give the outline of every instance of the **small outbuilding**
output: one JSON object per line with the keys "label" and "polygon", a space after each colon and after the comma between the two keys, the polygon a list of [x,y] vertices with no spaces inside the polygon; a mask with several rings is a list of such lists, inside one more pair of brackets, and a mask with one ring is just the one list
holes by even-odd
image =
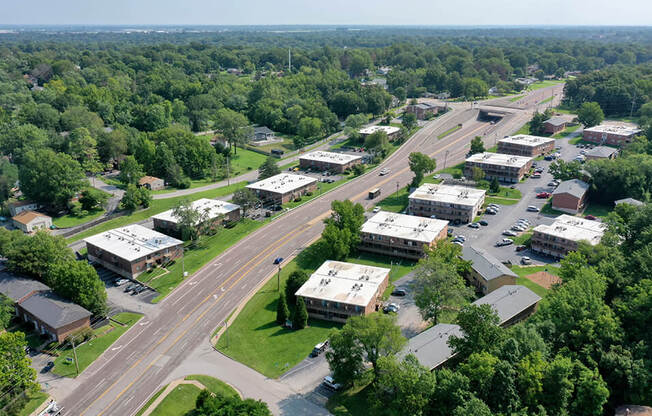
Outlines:
{"label": "small outbuilding", "polygon": [[23,211],[13,217],[12,218],[12,222],[15,227],[26,233],[31,233],[41,229],[49,229],[52,225],[52,218],[44,214],[34,211]]}
{"label": "small outbuilding", "polygon": [[143,176],[139,181],[139,186],[144,187],[152,191],[164,189],[165,183],[163,179],[151,176]]}

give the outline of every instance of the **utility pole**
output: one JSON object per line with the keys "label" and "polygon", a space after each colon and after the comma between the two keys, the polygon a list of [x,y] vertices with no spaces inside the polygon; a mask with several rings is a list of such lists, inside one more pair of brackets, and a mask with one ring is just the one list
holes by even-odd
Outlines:
{"label": "utility pole", "polygon": [[291,48],[288,48],[288,72],[291,73]]}
{"label": "utility pole", "polygon": [[230,186],[230,180],[229,163],[229,157],[227,154],[226,158],[226,162],[227,178],[227,185]]}
{"label": "utility pole", "polygon": [[71,341],[73,352],[74,359],[76,368],[77,375],[79,375],[79,368],[78,361],[76,353],[76,348],[74,339],[74,335],[72,338],[71,336]]}
{"label": "utility pole", "polygon": [[225,330],[225,334],[224,334],[226,338],[226,348],[230,347],[229,346],[228,328],[228,321],[226,318],[224,321]]}
{"label": "utility pole", "polygon": [[279,262],[278,266],[277,281],[277,292],[281,293],[280,292],[280,279],[281,265]]}
{"label": "utility pole", "polygon": [[400,187],[398,180],[396,183],[396,196],[398,199],[399,185]]}

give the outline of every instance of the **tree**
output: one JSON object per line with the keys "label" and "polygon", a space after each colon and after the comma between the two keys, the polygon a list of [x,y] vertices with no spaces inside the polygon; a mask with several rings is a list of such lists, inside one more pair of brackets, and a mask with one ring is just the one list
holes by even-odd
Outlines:
{"label": "tree", "polygon": [[103,315],[107,310],[107,296],[104,284],[100,279],[95,268],[85,261],[67,261],[54,264],[50,269],[47,275],[47,283],[60,295],[87,309],[95,315]]}
{"label": "tree", "polygon": [[177,226],[184,240],[190,240],[194,243],[198,240],[201,235],[208,233],[208,227],[211,227],[213,222],[210,216],[210,210],[209,206],[204,209],[196,209],[193,205],[192,201],[188,200],[180,200],[172,210],[172,214],[177,221]]}
{"label": "tree", "polygon": [[498,181],[497,177],[494,177],[490,183],[490,186],[489,191],[492,193],[496,193],[496,194],[500,192],[500,185]]}
{"label": "tree", "polygon": [[167,183],[179,188],[188,188],[190,185],[190,179],[185,174],[183,170],[176,161],[173,153],[165,142],[161,142],[156,148],[155,153],[155,167],[156,165],[155,173],[164,179]]}
{"label": "tree", "polygon": [[286,299],[285,292],[279,292],[279,298],[277,303],[277,307],[276,322],[281,325],[285,325],[290,316],[290,313]]}
{"label": "tree", "polygon": [[246,216],[247,211],[251,208],[255,207],[259,202],[259,200],[255,193],[251,189],[243,188],[235,191],[233,195],[232,202],[238,205],[242,208],[243,212],[243,216]]}
{"label": "tree", "polygon": [[475,182],[477,183],[483,180],[485,176],[485,173],[483,169],[477,166],[473,166],[471,170],[471,179]]}
{"label": "tree", "polygon": [[273,416],[269,410],[267,404],[259,400],[247,399],[242,399],[236,395],[232,395],[217,394],[205,389],[198,394],[195,407],[191,414],[198,416],[225,416],[229,415],[256,416]]}
{"label": "tree", "polygon": [[298,297],[296,303],[295,313],[294,315],[293,326],[298,329],[305,329],[308,325],[308,312],[305,303],[304,299],[302,297]]}
{"label": "tree", "polygon": [[98,135],[102,130],[104,126],[103,120],[95,113],[90,111],[86,108],[81,106],[74,106],[66,109],[62,114],[60,120],[62,130],[71,132],[78,128],[85,128],[93,135]]}
{"label": "tree", "polygon": [[366,136],[364,143],[364,147],[375,157],[379,156],[384,159],[388,151],[389,147],[389,141],[387,135],[384,131],[377,131],[373,133]]}
{"label": "tree", "polygon": [[563,181],[573,179],[578,179],[582,177],[582,165],[580,162],[576,161],[567,162],[561,159],[557,159],[551,163],[548,170],[552,174],[555,179],[558,179]]}
{"label": "tree", "polygon": [[86,188],[82,193],[79,199],[79,201],[83,210],[89,211],[102,206],[106,202],[108,198],[108,194],[98,189],[90,188]]}
{"label": "tree", "polygon": [[422,153],[417,152],[413,152],[408,156],[410,170],[414,173],[414,177],[412,181],[411,186],[418,187],[423,179],[424,175],[430,173],[436,169],[436,160],[432,159],[428,156]]}
{"label": "tree", "polygon": [[584,102],[577,111],[577,115],[579,122],[583,124],[585,128],[589,128],[600,124],[604,119],[604,114],[600,106],[597,102]]}
{"label": "tree", "polygon": [[147,208],[150,204],[152,199],[149,190],[143,187],[138,187],[133,184],[128,184],[126,191],[121,200],[121,204],[122,208],[129,211],[133,211],[142,206],[142,207]]}
{"label": "tree", "polygon": [[6,200],[11,196],[13,188],[18,180],[18,167],[10,162],[9,160],[4,159],[0,159],[0,204]]}
{"label": "tree", "polygon": [[218,131],[222,134],[236,153],[237,153],[237,145],[243,146],[253,135],[253,128],[245,116],[231,109],[223,108],[218,111],[217,114],[215,123]]}
{"label": "tree", "polygon": [[72,197],[86,185],[83,172],[79,164],[68,155],[62,153],[58,153],[46,148],[30,150],[26,153],[19,171],[19,177],[21,189],[28,198],[50,207],[54,211],[58,211],[67,207]]}
{"label": "tree", "polygon": [[4,331],[8,328],[11,321],[14,317],[15,313],[15,305],[13,300],[3,295],[0,295],[0,331]]}
{"label": "tree", "polygon": [[[403,347],[408,342],[401,334],[400,328],[395,324],[396,316],[378,313],[374,313],[364,316],[351,316],[341,330],[336,330],[331,338],[336,337],[337,341],[331,343],[331,349],[326,356],[337,381],[344,381],[348,384],[360,376],[364,361],[371,363],[374,373],[374,380],[379,376],[378,360],[382,357],[388,357],[395,356]],[[347,380],[341,377],[344,375],[336,371],[343,371],[354,378]],[[349,338],[352,342],[345,341],[339,337]]]}
{"label": "tree", "polygon": [[402,415],[421,415],[425,413],[426,407],[435,388],[435,375],[420,364],[414,355],[407,355],[403,361],[398,362],[395,357],[382,357],[378,360],[379,374],[374,387],[375,407],[383,414]]}
{"label": "tree", "polygon": [[542,114],[537,111],[536,110],[529,124],[529,129],[531,134],[542,134],[544,121],[547,119],[546,115]]}
{"label": "tree", "polygon": [[295,270],[289,275],[287,280],[285,284],[285,292],[287,303],[292,306],[296,305],[296,299],[295,294],[303,284],[307,281],[309,277],[305,271],[301,270]]}
{"label": "tree", "polygon": [[8,245],[8,249],[4,253],[8,260],[8,267],[12,272],[33,277],[47,284],[47,276],[50,268],[55,264],[62,263],[74,260],[74,256],[71,250],[67,246],[66,240],[59,236],[53,236],[42,230],[38,230],[33,236],[19,239]]}
{"label": "tree", "polygon": [[335,260],[343,260],[347,258],[351,251],[353,236],[350,230],[339,228],[335,223],[327,223],[322,233],[321,238],[325,243],[325,247],[329,252],[329,257]]}
{"label": "tree", "polygon": [[426,257],[420,260],[418,267],[415,271],[414,280],[412,285],[415,303],[424,319],[429,321],[436,325],[440,315],[443,310],[458,307],[470,298],[472,294],[472,289],[466,286],[463,279],[457,271],[455,265],[441,261],[441,259],[433,257]]}
{"label": "tree", "polygon": [[481,136],[475,136],[471,141],[469,154],[471,155],[485,152],[485,148]]}
{"label": "tree", "polygon": [[459,357],[460,360],[468,357],[475,352],[491,351],[499,347],[501,341],[503,336],[502,329],[498,326],[499,322],[499,317],[493,309],[491,305],[485,304],[481,305],[468,305],[463,307],[457,315],[456,321],[465,336],[461,337],[451,336],[449,339],[448,344]]}
{"label": "tree", "polygon": [[143,169],[142,165],[137,162],[134,156],[129,155],[124,159],[120,165],[120,172],[117,178],[125,185],[133,184],[136,185],[140,182],[139,181],[144,175]]}
{"label": "tree", "polygon": [[[24,333],[18,331],[16,332],[4,332],[0,334],[0,378],[6,387],[3,393],[3,405],[6,406],[16,397],[24,393],[29,394],[38,391],[39,386],[36,380],[36,371],[30,366],[31,362],[25,351],[27,346]],[[16,415],[22,409],[17,409]]]}
{"label": "tree", "polygon": [[80,127],[70,132],[70,133],[67,137],[67,147],[66,152],[74,158],[81,164],[83,164],[97,160],[97,145],[96,141],[85,127]]}
{"label": "tree", "polygon": [[276,163],[277,159],[272,156],[268,156],[265,161],[259,168],[259,173],[258,180],[265,179],[276,175],[281,173],[280,169]]}
{"label": "tree", "polygon": [[322,238],[327,241],[335,259],[343,259],[348,256],[350,252],[356,249],[360,241],[360,230],[365,220],[364,213],[364,208],[360,203],[354,204],[350,200],[340,201],[335,200],[331,204],[331,217],[324,220],[326,226],[322,234]]}
{"label": "tree", "polygon": [[456,407],[452,413],[452,416],[492,416],[492,413],[488,406],[481,400],[477,398],[473,398],[460,406]]}
{"label": "tree", "polygon": [[409,131],[416,127],[417,123],[417,119],[415,114],[413,113],[404,113],[401,121],[402,125]]}
{"label": "tree", "polygon": [[323,123],[319,118],[311,117],[305,117],[301,119],[297,128],[297,134],[302,137],[306,139],[311,137],[315,137],[320,136],[324,134]]}

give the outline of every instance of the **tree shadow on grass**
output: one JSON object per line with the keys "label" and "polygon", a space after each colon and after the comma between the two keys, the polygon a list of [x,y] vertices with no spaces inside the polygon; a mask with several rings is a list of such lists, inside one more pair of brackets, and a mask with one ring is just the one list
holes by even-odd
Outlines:
{"label": "tree shadow on grass", "polygon": [[313,270],[318,268],[327,258],[328,254],[330,251],[323,240],[319,240],[305,249],[297,255],[296,260],[299,267],[303,269],[309,269]]}
{"label": "tree shadow on grass", "polygon": [[253,330],[259,331],[262,330],[266,330],[272,328],[276,326],[280,326],[275,321],[271,321],[267,323],[259,326]]}

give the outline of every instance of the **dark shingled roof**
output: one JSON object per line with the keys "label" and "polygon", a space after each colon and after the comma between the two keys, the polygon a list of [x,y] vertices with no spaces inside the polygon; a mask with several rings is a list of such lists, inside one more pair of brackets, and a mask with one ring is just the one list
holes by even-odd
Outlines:
{"label": "dark shingled roof", "polygon": [[567,193],[576,197],[576,198],[580,198],[588,191],[589,187],[587,183],[577,179],[571,179],[573,180],[564,181],[557,187],[553,193],[553,195]]}
{"label": "dark shingled roof", "polygon": [[635,206],[641,206],[645,205],[645,203],[641,201],[637,200],[633,198],[626,198],[622,199],[614,201],[615,205],[623,204],[624,203],[629,204]]}
{"label": "dark shingled roof", "polygon": [[272,130],[265,126],[261,126],[259,127],[255,127],[254,129],[254,133],[257,134],[273,134],[273,132]]}
{"label": "dark shingled roof", "polygon": [[462,257],[464,260],[472,262],[472,268],[481,276],[488,281],[499,277],[505,275],[516,277],[518,276],[497,259],[486,251],[472,246],[465,246],[462,250]]}
{"label": "dark shingled roof", "polygon": [[497,313],[500,319],[500,324],[503,324],[527,309],[529,307],[539,302],[542,299],[530,289],[520,285],[506,285],[497,289],[472,303],[476,305],[490,304]]}
{"label": "dark shingled roof", "polygon": [[568,123],[567,119],[565,117],[559,116],[554,116],[544,121],[544,123],[547,123],[556,126],[564,125],[564,124]]}
{"label": "dark shingled roof", "polygon": [[591,149],[586,152],[586,156],[599,157],[608,158],[610,157],[615,153],[619,150],[611,147],[603,146],[598,146],[592,149]]}
{"label": "dark shingled roof", "polygon": [[410,354],[415,355],[420,364],[431,370],[439,366],[444,363],[453,356],[453,351],[448,345],[448,339],[453,335],[457,337],[463,337],[463,333],[458,325],[450,324],[438,324],[409,339],[408,344],[401,353],[401,357]]}
{"label": "dark shingled roof", "polygon": [[38,281],[31,279],[17,277],[5,272],[0,272],[0,293],[11,299],[15,302],[17,302],[31,293],[39,291],[47,291],[51,289],[48,286]]}
{"label": "dark shingled roof", "polygon": [[58,296],[52,292],[38,292],[20,303],[20,307],[32,315],[52,328],[56,329],[91,316],[91,312],[80,306],[66,300]]}

